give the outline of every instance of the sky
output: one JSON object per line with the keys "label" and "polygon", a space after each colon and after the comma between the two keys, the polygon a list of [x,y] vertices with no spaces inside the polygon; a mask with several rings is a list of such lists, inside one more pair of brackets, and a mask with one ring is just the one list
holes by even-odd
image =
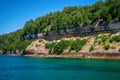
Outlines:
{"label": "sky", "polygon": [[0,35],[16,31],[16,30],[21,29],[24,27],[25,22],[26,22],[31,19],[33,19],[33,20],[37,18],[38,17],[43,16],[48,13],[57,11],[61,11],[64,7],[69,6],[80,6],[91,5],[99,0],[0,0]]}

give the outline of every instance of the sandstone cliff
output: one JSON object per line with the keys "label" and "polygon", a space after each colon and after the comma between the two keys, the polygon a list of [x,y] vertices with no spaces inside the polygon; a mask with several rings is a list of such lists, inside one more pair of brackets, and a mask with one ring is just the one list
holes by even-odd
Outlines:
{"label": "sandstone cliff", "polygon": [[[88,53],[92,53],[92,55],[100,55],[102,53],[110,54],[112,53],[116,54],[120,54],[120,44],[119,40],[118,42],[110,42],[110,40],[111,40],[113,36],[117,36],[120,37],[120,32],[113,34],[109,33],[101,34],[92,36],[82,37],[76,37],[64,38],[59,40],[47,41],[43,39],[38,39],[32,42],[31,45],[29,45],[26,49],[26,50],[29,54],[40,55],[46,55],[44,54],[48,55],[50,54],[49,51],[50,50],[45,48],[46,43],[59,42],[64,39],[65,40],[78,39],[76,38],[84,39],[88,39],[87,43],[83,46],[82,50],[78,51],[79,52],[73,51],[69,51],[68,49],[64,50],[64,53],[63,51],[62,55],[65,54],[79,53],[79,54],[83,53],[81,54],[85,53],[83,54],[87,53],[90,54]],[[92,45],[92,49],[91,47]]]}

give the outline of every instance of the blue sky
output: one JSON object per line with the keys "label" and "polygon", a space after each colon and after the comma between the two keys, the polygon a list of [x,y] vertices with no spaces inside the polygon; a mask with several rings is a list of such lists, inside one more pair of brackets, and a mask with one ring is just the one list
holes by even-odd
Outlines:
{"label": "blue sky", "polygon": [[0,34],[3,34],[15,31],[19,29],[22,29],[26,21],[31,20],[29,19],[34,19],[40,16],[42,16],[50,12],[53,12],[61,10],[65,7],[68,6],[79,6],[90,5],[98,1],[99,0],[0,0]]}

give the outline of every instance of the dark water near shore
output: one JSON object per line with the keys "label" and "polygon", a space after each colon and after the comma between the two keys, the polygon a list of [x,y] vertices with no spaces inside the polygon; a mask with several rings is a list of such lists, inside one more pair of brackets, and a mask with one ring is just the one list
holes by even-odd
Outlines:
{"label": "dark water near shore", "polygon": [[116,60],[108,60],[84,59],[74,59],[56,58],[42,58],[28,57],[24,57],[6,56],[0,56],[0,80],[120,80],[120,61]]}

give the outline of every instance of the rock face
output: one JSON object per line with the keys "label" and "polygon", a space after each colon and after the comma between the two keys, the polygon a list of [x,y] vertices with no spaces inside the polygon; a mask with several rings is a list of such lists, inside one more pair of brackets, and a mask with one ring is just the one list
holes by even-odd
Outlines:
{"label": "rock face", "polygon": [[2,54],[2,51],[0,49],[0,54]]}
{"label": "rock face", "polygon": [[45,49],[45,47],[46,41],[44,40],[40,42],[40,40],[36,40],[32,42],[31,45],[29,45],[26,49],[27,53],[30,54],[37,54],[35,55],[44,54],[48,54],[48,49]]}
{"label": "rock face", "polygon": [[[56,36],[57,39],[61,38],[61,34],[65,39],[66,37],[71,35],[73,37],[77,36],[75,35],[79,36],[83,36],[93,34],[105,32],[111,32],[109,31],[115,32],[120,31],[120,22],[112,22],[107,25],[101,24],[99,22],[95,22],[95,24],[82,27],[79,26],[71,28],[59,29],[61,30],[57,31],[54,30],[42,33],[33,34],[29,35],[25,35],[24,38],[27,39],[31,39],[44,38],[49,40],[51,38],[51,40],[53,36],[55,38]],[[49,37],[50,37],[50,38],[46,38]],[[92,27],[93,26],[95,27]]]}
{"label": "rock face", "polygon": [[[98,53],[102,54],[103,53],[107,54],[110,53],[110,54],[113,53],[119,53],[120,55],[120,42],[113,42],[111,43],[109,42],[112,37],[115,36],[120,36],[120,32],[114,34],[106,33],[97,35],[84,37],[74,37],[64,38],[64,40],[69,40],[73,39],[72,40],[77,38],[84,39],[88,39],[88,42],[83,46],[82,50],[78,52],[74,51],[69,51],[69,49],[66,49],[65,52],[64,50],[62,54],[66,54],[77,53],[81,53],[79,54],[84,53],[82,54],[87,53],[87,54],[92,53],[94,53],[91,55],[99,55]],[[45,49],[45,44],[49,42],[59,42],[62,40],[58,39],[60,40],[47,41],[42,39],[38,39],[34,41],[26,48],[26,52],[27,50],[28,54],[41,55],[45,54],[43,55],[45,55],[49,54],[49,50],[47,49]],[[105,39],[105,35],[108,36],[108,37],[105,42],[106,43],[101,42],[103,38],[103,35]],[[108,50],[105,50],[104,46],[106,45],[107,44],[110,46]],[[94,48],[91,52],[90,50],[91,46],[95,47]]]}

